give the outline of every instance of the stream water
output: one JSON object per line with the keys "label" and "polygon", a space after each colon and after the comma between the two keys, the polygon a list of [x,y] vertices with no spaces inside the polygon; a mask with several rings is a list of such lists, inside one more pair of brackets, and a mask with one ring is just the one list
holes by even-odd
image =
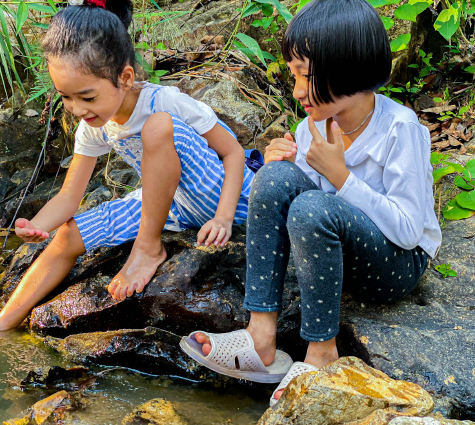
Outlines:
{"label": "stream water", "polygon": [[[191,425],[246,425],[255,424],[268,406],[270,393],[258,387],[252,389],[235,387],[214,389],[201,387],[190,381],[143,375],[133,371],[133,365],[128,365],[130,369],[117,369],[106,374],[96,381],[95,385],[84,391],[87,408],[74,413],[74,420],[66,424],[85,425],[120,425],[124,417],[140,404],[155,398],[162,398],[172,402],[180,416]],[[68,368],[76,365],[67,362],[61,355],[43,344],[41,339],[24,331],[14,330],[0,333],[0,421],[20,417],[22,412],[33,404],[57,391],[38,388],[20,389],[20,381],[27,376],[28,372],[37,368],[56,365]],[[15,249],[19,242],[12,240],[9,244],[9,250]],[[9,252],[3,252],[1,256],[6,257]]]}

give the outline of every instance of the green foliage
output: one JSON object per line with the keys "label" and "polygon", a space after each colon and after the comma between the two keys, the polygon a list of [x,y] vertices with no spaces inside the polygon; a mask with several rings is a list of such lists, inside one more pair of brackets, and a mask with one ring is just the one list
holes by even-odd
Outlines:
{"label": "green foliage", "polygon": [[447,264],[441,264],[437,265],[434,267],[436,271],[437,271],[441,274],[443,278],[447,278],[448,276],[452,277],[456,277],[457,276],[457,272],[451,269],[451,264],[449,263]]}

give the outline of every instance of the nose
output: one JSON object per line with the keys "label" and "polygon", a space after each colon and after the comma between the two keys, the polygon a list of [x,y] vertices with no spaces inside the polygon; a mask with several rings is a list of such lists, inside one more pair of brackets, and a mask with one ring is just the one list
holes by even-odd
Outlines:
{"label": "nose", "polygon": [[298,78],[295,80],[295,84],[293,90],[293,96],[294,98],[299,100],[304,99],[307,97],[308,87],[308,81],[304,78]]}
{"label": "nose", "polygon": [[78,117],[81,117],[86,115],[87,114],[87,110],[81,103],[72,101],[71,103],[70,101],[68,106],[65,105],[66,109],[67,109],[74,115]]}

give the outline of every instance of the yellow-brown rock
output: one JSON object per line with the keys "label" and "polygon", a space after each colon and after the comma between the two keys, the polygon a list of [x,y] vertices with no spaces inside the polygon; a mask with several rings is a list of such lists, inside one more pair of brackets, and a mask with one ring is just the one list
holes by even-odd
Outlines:
{"label": "yellow-brown rock", "polygon": [[183,419],[182,420],[176,411],[172,403],[162,399],[153,399],[139,406],[123,420],[122,425],[126,425],[130,424],[137,425],[188,425]]}
{"label": "yellow-brown rock", "polygon": [[56,420],[64,419],[66,411],[70,409],[71,405],[70,400],[70,395],[65,391],[60,391],[36,403],[35,403],[25,416],[19,419],[14,419],[3,422],[3,425],[40,425],[46,423],[57,423]]}
{"label": "yellow-brown rock", "polygon": [[305,374],[293,380],[284,392],[280,401],[272,408],[268,409],[260,420],[258,425],[282,425],[286,424],[299,425],[344,425],[387,425],[394,418],[400,416],[426,416],[432,411],[434,404],[429,394],[419,386],[409,382],[393,380],[383,373],[368,366],[358,358],[352,357],[342,358],[319,371]]}

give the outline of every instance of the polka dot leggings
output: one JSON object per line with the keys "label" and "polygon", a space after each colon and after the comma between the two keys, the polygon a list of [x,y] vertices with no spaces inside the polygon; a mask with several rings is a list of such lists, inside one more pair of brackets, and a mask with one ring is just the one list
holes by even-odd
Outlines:
{"label": "polka dot leggings", "polygon": [[259,170],[254,180],[251,192],[247,234],[247,268],[245,309],[258,312],[272,312],[281,310],[283,284],[291,248],[293,253],[297,277],[301,292],[301,337],[309,341],[326,341],[337,335],[339,328],[339,317],[342,288],[364,302],[395,303],[409,293],[417,284],[427,266],[429,256],[419,247],[409,250],[402,249],[388,240],[371,220],[360,210],[336,196],[321,191],[299,167],[286,161],[269,163]]}

